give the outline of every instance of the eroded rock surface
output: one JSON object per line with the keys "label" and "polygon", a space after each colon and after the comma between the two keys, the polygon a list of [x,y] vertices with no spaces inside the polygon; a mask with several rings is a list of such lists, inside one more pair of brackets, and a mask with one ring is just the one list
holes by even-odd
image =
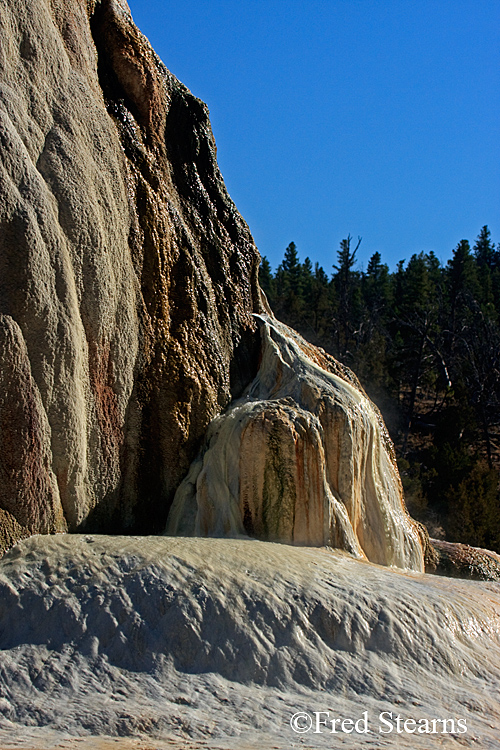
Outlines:
{"label": "eroded rock surface", "polygon": [[367,397],[353,373],[269,315],[260,315],[262,346],[260,369],[245,394],[210,424],[205,445],[176,494],[165,533],[207,536],[234,536],[246,534],[262,539],[305,545],[332,546],[381,564],[423,570],[422,532],[409,516],[405,507],[392,444],[379,412]]}
{"label": "eroded rock surface", "polygon": [[[32,376],[27,349],[19,326],[8,316],[0,315],[0,361],[2,365],[0,372],[0,433],[2,441],[0,487],[0,506],[4,513],[2,526],[9,531],[10,537],[23,536],[21,527],[29,531],[47,533],[66,530],[66,525],[57,487],[51,465],[50,429],[39,391]],[[7,519],[6,512],[12,517]]]}
{"label": "eroded rock surface", "polygon": [[229,198],[219,172],[207,108],[168,72],[134,24],[124,0],[82,3],[78,0],[0,0],[0,297],[3,399],[0,404],[0,507],[30,532],[81,528],[161,531],[175,490],[187,470],[210,421],[252,378],[253,312],[259,308],[256,279],[258,255],[248,229]]}
{"label": "eroded rock surface", "polygon": [[442,540],[430,539],[430,543],[435,553],[434,560],[426,568],[427,572],[446,576],[479,580],[485,580],[500,581],[500,555],[491,551],[460,543],[453,543]]}

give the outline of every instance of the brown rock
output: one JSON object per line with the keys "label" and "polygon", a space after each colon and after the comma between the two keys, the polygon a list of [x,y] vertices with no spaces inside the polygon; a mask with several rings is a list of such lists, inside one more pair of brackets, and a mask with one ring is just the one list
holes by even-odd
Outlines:
{"label": "brown rock", "polygon": [[500,556],[494,552],[460,543],[453,543],[442,540],[430,539],[430,543],[434,551],[435,558],[430,564],[426,564],[426,572],[452,577],[480,580],[487,580],[500,581]]}
{"label": "brown rock", "polygon": [[3,511],[0,523],[6,537],[3,541],[6,546],[16,537],[26,536],[25,531],[48,533],[66,529],[56,481],[51,466],[50,430],[38,388],[32,376],[27,350],[19,326],[8,316],[0,315],[0,433],[2,440],[2,449],[0,453],[0,507]]}
{"label": "brown rock", "polygon": [[1,370],[10,394],[25,394],[15,403],[4,405],[0,450],[10,474],[0,505],[34,532],[62,528],[161,530],[174,492],[191,461],[209,422],[254,375],[249,371],[255,326],[251,316],[256,307],[258,254],[248,229],[227,194],[217,164],[207,108],[170,74],[134,25],[126,3],[113,0],[85,3],[74,0],[0,0],[0,133],[2,168],[0,172],[0,312],[9,323]]}
{"label": "brown rock", "polygon": [[16,519],[7,511],[0,508],[0,554],[14,546],[19,540],[30,536],[30,531],[25,527],[18,523]]}

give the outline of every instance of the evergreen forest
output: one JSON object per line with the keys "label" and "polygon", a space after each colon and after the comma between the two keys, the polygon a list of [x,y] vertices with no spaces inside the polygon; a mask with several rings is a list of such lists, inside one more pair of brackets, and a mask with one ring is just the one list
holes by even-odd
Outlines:
{"label": "evergreen forest", "polygon": [[359,268],[357,258],[361,237],[356,241],[350,236],[343,240],[329,273],[308,258],[301,262],[296,245],[291,242],[274,274],[266,257],[261,258],[260,283],[276,316],[355,371],[368,395],[379,406],[394,441],[408,508],[413,516],[426,525],[431,536],[500,551],[500,243],[493,244],[488,226],[483,226],[472,248],[468,240],[461,240],[444,266],[433,252],[414,254],[391,272],[378,251],[371,256],[365,271]]}

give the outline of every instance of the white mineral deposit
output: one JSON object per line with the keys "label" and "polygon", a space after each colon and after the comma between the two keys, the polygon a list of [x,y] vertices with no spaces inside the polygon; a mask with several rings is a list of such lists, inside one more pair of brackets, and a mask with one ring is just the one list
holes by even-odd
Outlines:
{"label": "white mineral deposit", "polygon": [[354,375],[272,316],[261,316],[262,359],[259,371],[244,395],[210,425],[205,446],[177,491],[167,525],[167,532],[211,536],[232,536],[246,533],[274,541],[310,545],[329,545],[381,564],[423,571],[423,550],[418,528],[406,511],[392,446],[379,412],[362,390]]}
{"label": "white mineral deposit", "polygon": [[379,566],[342,552],[240,539],[59,535],[34,537],[21,542],[0,561],[0,631],[4,648],[0,668],[2,746],[52,748],[71,736],[97,742],[96,736],[140,737],[150,742],[140,747],[167,747],[174,737],[181,747],[245,748],[378,748],[425,749],[466,747],[497,750],[500,715],[500,585],[456,580]]}

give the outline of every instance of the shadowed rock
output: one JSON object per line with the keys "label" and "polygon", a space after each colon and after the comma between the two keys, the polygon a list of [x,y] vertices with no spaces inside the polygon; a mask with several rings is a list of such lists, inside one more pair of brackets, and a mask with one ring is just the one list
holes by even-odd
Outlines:
{"label": "shadowed rock", "polygon": [[430,565],[426,565],[426,572],[453,577],[485,580],[500,581],[500,556],[494,552],[464,544],[447,542],[442,540],[430,539],[430,543],[435,552],[435,558]]}

